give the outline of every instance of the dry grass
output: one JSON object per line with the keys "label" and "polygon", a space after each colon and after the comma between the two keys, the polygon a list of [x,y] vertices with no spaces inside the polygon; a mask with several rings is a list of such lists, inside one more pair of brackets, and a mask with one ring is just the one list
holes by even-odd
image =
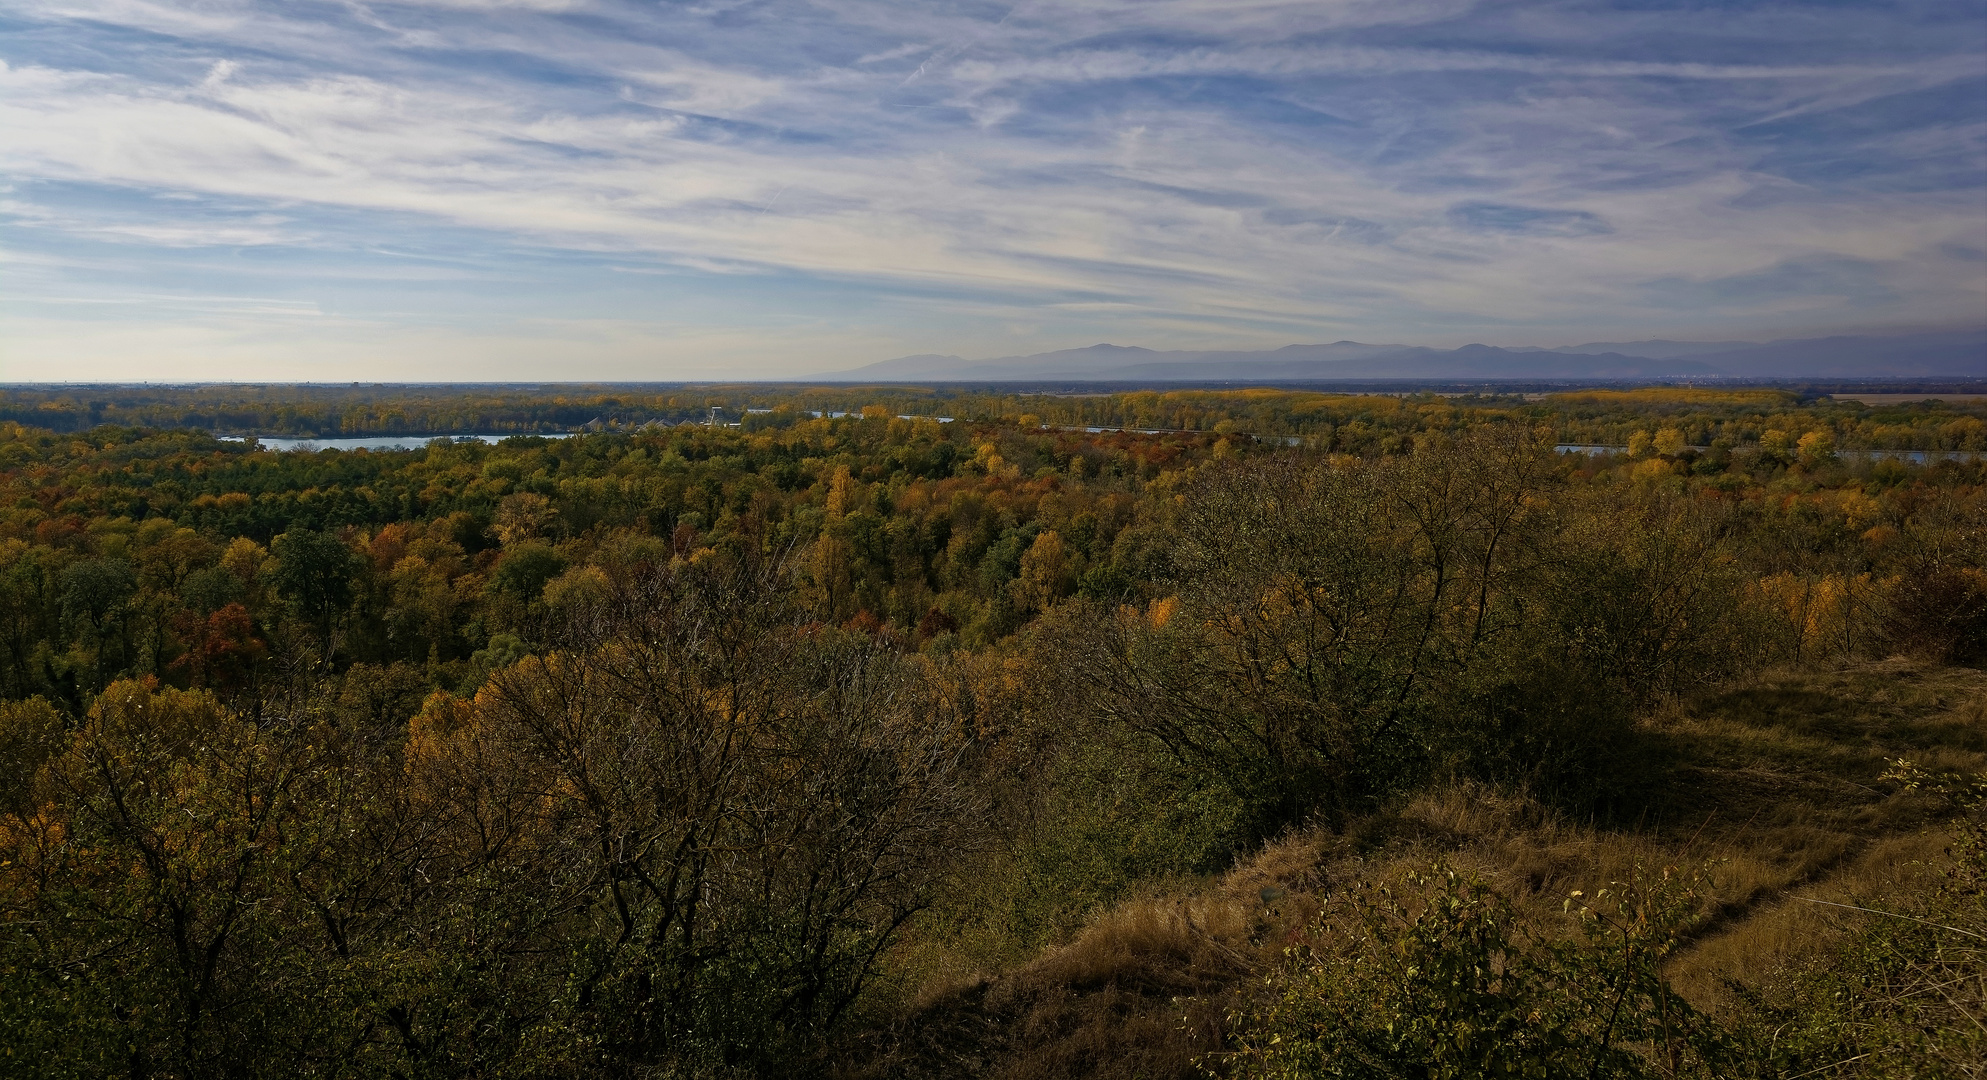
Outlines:
{"label": "dry grass", "polygon": [[1799,888],[1774,893],[1755,905],[1746,918],[1730,921],[1702,938],[1672,964],[1668,972],[1676,988],[1697,1005],[1715,1011],[1730,1002],[1733,984],[1761,986],[1782,970],[1819,957],[1874,916],[1806,901],[1814,900],[1881,908],[1895,900],[1935,887],[1945,860],[1946,835],[1938,829],[1878,839],[1834,872]]}
{"label": "dry grass", "polygon": [[1522,796],[1465,785],[1428,792],[1335,836],[1313,831],[1286,837],[1197,889],[1132,898],[1098,915],[1069,942],[997,977],[940,978],[900,1024],[873,1037],[855,1077],[1161,1078],[1197,1076],[1193,1060],[1221,1044],[1223,1017],[1315,914],[1329,889],[1441,860],[1487,877],[1522,910],[1550,923],[1567,895],[1672,864],[1708,874],[1705,915],[1694,940],[1670,965],[1677,989],[1714,1012],[1727,1002],[1732,984],[1758,985],[1783,966],[1818,955],[1869,917],[1805,902],[1798,897],[1874,906],[1927,889],[1942,865],[1945,833],[1935,802],[1896,790],[1880,779],[1892,759],[1906,757],[1936,770],[1987,770],[1987,673],[1888,660],[1811,672],[1778,672],[1663,711],[1644,725],[1649,753],[1661,762],[1659,778],[1627,821],[1573,820]]}
{"label": "dry grass", "polygon": [[856,1077],[983,1077],[1017,1080],[1081,1077],[1153,1080],[1199,1076],[1194,1060],[1222,1044],[1225,1011],[1235,992],[1273,961],[1316,913],[1328,848],[1344,850],[1345,842],[1306,832],[1271,845],[1197,891],[1134,898],[1097,914],[1072,940],[1009,972],[945,988],[891,1030],[874,1033]]}

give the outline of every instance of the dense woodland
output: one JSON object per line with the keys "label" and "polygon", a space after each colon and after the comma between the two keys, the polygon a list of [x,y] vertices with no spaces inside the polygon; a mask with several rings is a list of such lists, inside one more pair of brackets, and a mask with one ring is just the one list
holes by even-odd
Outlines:
{"label": "dense woodland", "polygon": [[[450,434],[553,434],[595,426],[620,429],[705,422],[714,407],[726,422],[752,421],[755,413],[780,409],[822,416],[876,407],[891,415],[951,417],[979,422],[1038,422],[1054,426],[1244,432],[1309,438],[1346,453],[1398,452],[1413,433],[1504,419],[1549,426],[1563,443],[1623,446],[1636,431],[1676,430],[1687,447],[1723,451],[1757,444],[1774,431],[1793,441],[1820,431],[1840,450],[1987,451],[1987,425],[1981,409],[1897,393],[1909,386],[1876,384],[1882,404],[1827,393],[1843,387],[1731,390],[1672,387],[1524,393],[1512,390],[1368,392],[1185,389],[1120,392],[1111,388],[1028,394],[974,387],[790,385],[685,386],[411,387],[389,385],[263,386],[230,384],[181,387],[10,387],[0,391],[0,420],[65,433],[110,426],[205,430],[215,434],[316,438]],[[1977,379],[1964,385],[1977,397],[1987,386]]]}
{"label": "dense woodland", "polygon": [[[1987,407],[1946,401],[1868,407],[1774,391],[1655,390],[1458,398],[1196,391],[1067,397],[840,389],[627,397],[430,390],[343,395],[255,389],[201,405],[190,391],[9,393],[0,436],[0,1071],[19,1076],[1456,1076],[1981,1076],[1987,1053],[1987,854],[1979,834],[1987,756],[1987,462],[1857,457],[1855,449],[1983,449]],[[600,430],[390,451],[267,451],[212,435],[564,430],[597,418]],[[729,407],[737,426],[650,425],[706,415]]]}

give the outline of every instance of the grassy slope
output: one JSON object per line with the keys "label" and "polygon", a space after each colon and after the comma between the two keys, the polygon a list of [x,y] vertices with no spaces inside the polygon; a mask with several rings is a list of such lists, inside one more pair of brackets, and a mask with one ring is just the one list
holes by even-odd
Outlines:
{"label": "grassy slope", "polygon": [[1672,707],[1643,724],[1641,781],[1612,825],[1571,821],[1520,798],[1461,787],[1432,792],[1337,836],[1314,832],[1292,835],[1193,893],[1135,898],[1099,915],[1076,939],[1013,971],[931,991],[910,1017],[865,1039],[850,1075],[882,1077],[1187,1077],[1196,1058],[1219,1046],[1225,1006],[1252,990],[1333,884],[1443,859],[1479,871],[1539,919],[1555,919],[1567,894],[1625,878],[1639,865],[1708,867],[1711,906],[1690,947],[1671,962],[1670,975],[1681,992],[1714,1011],[1725,1005],[1731,981],[1757,987],[1784,966],[1818,956],[1871,916],[1807,902],[1820,900],[1880,907],[1928,888],[1942,865],[1946,834],[1935,803],[1880,781],[1890,759],[1907,758],[1936,771],[1987,771],[1987,672],[1891,660],[1819,671],[1775,673]]}

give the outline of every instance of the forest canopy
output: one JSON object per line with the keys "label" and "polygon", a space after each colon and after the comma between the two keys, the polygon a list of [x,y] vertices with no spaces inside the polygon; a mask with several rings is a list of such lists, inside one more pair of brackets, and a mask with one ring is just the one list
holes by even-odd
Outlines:
{"label": "forest canopy", "polygon": [[[1462,398],[1201,390],[1058,397],[864,388],[567,392],[210,389],[7,392],[0,440],[0,1069],[45,1076],[605,1076],[888,1075],[911,1066],[896,1038],[949,992],[947,971],[998,971],[1069,952],[1135,897],[1216,880],[1300,837],[1359,838],[1441,792],[1478,791],[1630,834],[1687,770],[1650,741],[1659,718],[1768,674],[1904,656],[1933,670],[1969,670],[1987,655],[1987,409],[1960,401],[1868,406],[1783,392],[1670,389]],[[1629,892],[1568,906],[1567,929],[1541,931],[1486,882],[1443,870],[1305,908],[1316,924],[1242,933],[1268,960],[1177,958],[1161,998],[1228,1002],[1187,1061],[1232,1075],[1405,1075],[1388,1069],[1585,1066],[1608,1076],[1788,1075],[1835,1060],[1841,1043],[1756,1040],[1780,998],[1718,1010],[1671,990],[1660,963],[1691,934],[1709,887],[1651,869]],[[1917,829],[1970,828],[1982,742],[1961,725],[1928,773],[1891,767]],[[1380,973],[1397,956],[1463,963],[1473,948],[1514,974],[1463,1003]],[[1461,1041],[1360,1010],[1470,1018],[1520,1003],[1565,1038]],[[216,434],[478,433],[499,442],[437,439],[416,450],[268,450]],[[1925,1066],[1969,1053],[1937,1019],[1910,1059],[1889,1045],[1846,1048]],[[1956,870],[1934,915],[1972,927],[1980,881]],[[1616,1015],[1581,1006],[1599,985],[1620,992]],[[1950,450],[1923,462],[1864,450]]]}
{"label": "forest canopy", "polygon": [[1733,448],[1755,444],[1772,431],[1798,438],[1822,430],[1844,450],[1987,451],[1987,413],[1977,395],[1914,397],[1909,386],[1887,386],[1878,400],[1816,389],[1650,387],[1568,390],[1550,386],[1390,389],[1379,391],[1256,389],[1086,390],[1028,393],[998,387],[791,385],[787,384],[431,387],[384,385],[263,386],[233,384],[184,387],[0,387],[0,420],[58,432],[78,432],[101,426],[204,430],[219,435],[306,438],[534,434],[707,422],[715,409],[723,422],[776,426],[804,416],[860,415],[867,408],[884,414],[1062,426],[1250,433],[1306,437],[1347,453],[1399,448],[1387,441],[1427,430],[1453,430],[1479,423],[1512,421],[1550,426],[1561,443],[1624,446],[1635,430],[1675,429],[1689,446]]}

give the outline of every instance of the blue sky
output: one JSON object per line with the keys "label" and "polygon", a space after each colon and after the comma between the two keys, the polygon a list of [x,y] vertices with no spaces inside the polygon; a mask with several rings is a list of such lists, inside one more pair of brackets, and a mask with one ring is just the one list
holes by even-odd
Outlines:
{"label": "blue sky", "polygon": [[403,0],[394,3],[234,0],[7,0],[0,26],[0,380],[695,379],[803,375],[921,351],[987,357],[1109,342],[1160,348],[1247,348],[1337,340],[1558,345],[1656,336],[1728,340],[1987,323],[1987,0],[1773,3],[1168,0],[953,3],[886,0]]}

